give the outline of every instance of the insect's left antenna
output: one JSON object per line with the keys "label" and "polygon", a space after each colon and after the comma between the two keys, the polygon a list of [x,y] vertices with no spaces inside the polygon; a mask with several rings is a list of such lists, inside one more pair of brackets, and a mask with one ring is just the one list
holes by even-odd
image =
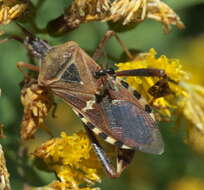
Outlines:
{"label": "insect's left antenna", "polygon": [[46,41],[42,40],[34,35],[21,25],[18,23],[15,24],[21,29],[21,31],[25,34],[25,38],[24,39],[16,35],[13,35],[7,38],[0,41],[0,43],[3,43],[9,40],[16,40],[20,42],[26,46],[26,47],[33,55],[38,57],[39,58],[43,57],[51,47]]}
{"label": "insect's left antenna", "polygon": [[[0,44],[3,43],[4,43],[10,40],[15,40],[21,42],[23,44],[24,44],[24,40],[20,37],[15,35],[11,35],[13,36],[10,36],[6,38],[5,38],[2,40],[0,40]],[[1,33],[1,35],[2,35],[2,34]]]}

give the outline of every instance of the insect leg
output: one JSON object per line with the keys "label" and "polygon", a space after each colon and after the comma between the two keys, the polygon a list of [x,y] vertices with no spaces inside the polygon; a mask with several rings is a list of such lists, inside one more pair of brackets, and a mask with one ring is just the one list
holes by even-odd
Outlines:
{"label": "insect leg", "polygon": [[166,77],[166,75],[165,71],[161,69],[149,68],[146,68],[142,69],[137,69],[129,70],[119,71],[115,73],[117,77],[118,76],[146,76],[146,77],[150,76],[165,77]]}
{"label": "insect leg", "polygon": [[160,77],[167,78],[167,76],[164,70],[161,69],[149,68],[140,69],[126,70],[116,72],[112,69],[108,68],[110,69],[105,69],[101,70],[95,74],[99,75],[97,76],[103,76],[107,74],[119,76],[146,76],[144,77],[155,76]]}
{"label": "insect leg", "polygon": [[130,60],[134,58],[133,57],[132,55],[126,47],[122,40],[119,37],[114,31],[108,30],[110,31],[107,31],[102,39],[99,43],[99,44],[94,53],[92,57],[95,60],[97,60],[102,56],[104,47],[106,42],[113,36],[114,36],[124,51],[127,55],[127,56]]}
{"label": "insect leg", "polygon": [[27,70],[39,72],[39,67],[34,65],[22,62],[18,62],[16,65],[16,66],[20,72],[24,75],[24,79],[29,79],[30,81],[30,77],[28,73],[29,72],[26,72],[22,69],[25,68],[29,69]]}
{"label": "insect leg", "polygon": [[[150,93],[153,97],[153,98],[152,102],[157,98],[162,97],[167,95],[172,94],[172,92],[169,86],[168,82],[176,83],[175,81],[171,79],[166,75],[165,70],[152,68],[143,68],[145,69],[141,69],[127,70],[115,72],[115,75],[118,76],[137,76],[154,77],[161,77],[163,78],[158,81],[152,86],[148,89],[149,95]],[[153,103],[151,103],[152,104],[153,106]]]}
{"label": "insect leg", "polygon": [[23,73],[24,73],[23,69],[21,68],[27,68],[29,70],[39,72],[39,67],[34,65],[22,62],[18,62],[16,65],[19,70]]}
{"label": "insect leg", "polygon": [[94,134],[86,125],[84,125],[88,135],[91,141],[92,145],[92,147],[103,166],[106,172],[110,177],[115,178],[120,176],[122,172],[128,165],[131,161],[133,157],[134,153],[134,150],[126,150],[120,149],[119,152],[117,160],[117,169],[114,168],[111,163],[109,159],[106,155],[102,147],[99,143]]}
{"label": "insect leg", "polygon": [[11,35],[13,36],[10,36],[1,40],[0,39],[0,44],[3,43],[4,43],[11,40],[15,40],[22,43],[23,45],[24,41],[21,37],[15,35]]}
{"label": "insect leg", "polygon": [[107,157],[103,149],[96,138],[93,132],[85,125],[84,124],[87,133],[91,141],[92,147],[103,166],[106,172],[109,176],[114,178],[115,177],[119,177],[116,172],[114,167],[112,166],[110,161]]}
{"label": "insect leg", "polygon": [[121,174],[126,167],[127,169],[127,167],[131,162],[134,156],[135,150],[129,149],[119,149],[117,160],[117,173],[120,173]]}

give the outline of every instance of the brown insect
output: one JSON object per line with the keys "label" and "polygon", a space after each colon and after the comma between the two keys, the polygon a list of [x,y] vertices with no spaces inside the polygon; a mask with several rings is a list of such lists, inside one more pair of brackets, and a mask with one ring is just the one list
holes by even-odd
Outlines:
{"label": "brown insect", "polygon": [[[101,56],[101,50],[105,43],[111,36],[115,36],[116,38],[127,53],[129,57],[131,56],[120,40],[114,32],[108,31],[100,43],[92,59],[84,50],[79,47],[77,43],[71,41],[55,46],[51,46],[46,42],[34,36],[23,28],[27,36],[24,43],[33,54],[39,58],[39,67],[26,64],[21,64],[33,70],[39,71],[38,80],[39,85],[48,89],[63,100],[72,107],[73,111],[79,116],[83,123],[92,143],[93,148],[106,171],[109,176],[114,177],[118,177],[131,161],[134,155],[135,150],[139,150],[145,152],[155,154],[161,154],[163,151],[163,141],[150,107],[136,90],[134,90],[124,81],[116,76],[158,76],[165,77],[165,71],[156,69],[140,69],[116,72],[112,69],[103,69],[93,60]],[[103,149],[99,143],[95,135],[97,135],[104,139],[105,141],[118,147],[117,165],[116,169],[112,166]]]}

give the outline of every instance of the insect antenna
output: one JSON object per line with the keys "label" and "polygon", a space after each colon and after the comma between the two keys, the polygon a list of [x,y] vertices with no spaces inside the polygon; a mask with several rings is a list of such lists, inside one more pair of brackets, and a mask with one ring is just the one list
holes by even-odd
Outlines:
{"label": "insect antenna", "polygon": [[16,24],[21,30],[25,35],[26,36],[23,42],[23,43],[29,50],[33,55],[38,57],[40,58],[44,56],[51,47],[46,41],[42,40],[34,35],[24,27],[21,24],[17,23]]}
{"label": "insect antenna", "polygon": [[10,40],[15,40],[25,45],[26,47],[33,55],[39,57],[37,58],[42,58],[47,52],[51,47],[46,41],[42,40],[34,35],[30,32],[24,27],[21,24],[17,23],[16,24],[21,30],[25,35],[25,36],[24,40],[22,37],[15,35],[10,36],[5,38],[6,39],[0,40],[0,43],[4,43]]}
{"label": "insect antenna", "polygon": [[[15,40],[23,44],[24,44],[24,39],[16,35],[12,35],[12,36],[7,37],[1,40],[0,39],[0,44],[3,43],[4,43],[10,40]],[[1,33],[0,35],[2,35]]]}

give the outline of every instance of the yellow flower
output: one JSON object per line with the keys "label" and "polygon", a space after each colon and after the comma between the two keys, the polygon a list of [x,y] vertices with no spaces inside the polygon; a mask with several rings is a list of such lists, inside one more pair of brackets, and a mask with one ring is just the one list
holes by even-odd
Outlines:
{"label": "yellow flower", "polygon": [[203,56],[204,48],[203,44],[204,42],[204,35],[199,35],[199,37],[190,39],[185,43],[185,48],[180,48],[182,49],[178,52],[180,56],[185,70],[191,73],[192,77],[191,75],[190,81],[193,83],[201,85],[204,85],[204,76],[203,78],[204,62]]}
{"label": "yellow flower", "polygon": [[183,71],[179,60],[177,59],[169,59],[165,56],[163,55],[157,58],[156,55],[156,51],[153,49],[149,49],[151,50],[147,53],[143,53],[138,56],[132,61],[124,63],[119,63],[115,65],[118,67],[118,71],[134,69],[147,68],[153,68],[165,70],[166,73],[168,77],[176,82],[176,83],[172,82],[168,82],[171,93],[168,96],[160,97],[155,100],[154,99],[150,93],[148,93],[149,89],[157,82],[161,79],[158,77],[123,77],[130,85],[141,93],[147,101],[157,108],[159,113],[166,118],[172,117],[171,116],[171,112],[172,108],[173,110],[178,107],[178,102],[181,102],[184,98],[188,96],[185,90],[182,86],[178,85],[179,82],[187,79],[188,78],[188,74]]}
{"label": "yellow flower", "polygon": [[1,0],[0,3],[0,24],[9,24],[12,20],[17,18],[17,17],[21,16],[24,11],[26,10],[27,6],[27,4],[25,3],[20,2],[22,1],[16,0]]}
{"label": "yellow flower", "polygon": [[183,113],[185,117],[188,121],[187,140],[186,142],[191,145],[194,150],[199,153],[203,155],[204,155],[204,145],[203,147],[204,139],[204,85],[203,87],[204,83],[203,73],[204,65],[203,52],[204,48],[203,46],[204,40],[204,36],[199,36],[199,37],[191,40],[186,44],[185,45],[185,51],[181,54],[183,54],[182,58],[184,63],[185,63],[185,70],[189,71],[191,74],[190,83],[186,81],[181,83],[181,84],[185,89],[189,95],[183,105]]}
{"label": "yellow flower", "polygon": [[204,181],[201,179],[194,177],[183,177],[185,178],[181,178],[181,179],[171,183],[169,186],[168,190],[203,190],[204,188]]}
{"label": "yellow flower", "polygon": [[135,60],[129,62],[116,64],[118,71],[134,69],[145,68],[150,68],[163,69],[166,73],[169,78],[176,82],[168,82],[171,94],[158,98],[155,100],[149,92],[151,92],[147,90],[156,83],[160,79],[157,77],[123,77],[132,87],[139,91],[152,106],[156,108],[155,116],[158,116],[156,120],[164,120],[169,119],[173,116],[179,116],[177,120],[185,119],[188,125],[186,127],[188,133],[187,142],[198,152],[203,154],[204,148],[202,145],[204,140],[204,87],[200,85],[191,83],[190,74],[183,71],[179,59],[169,59],[165,56],[161,56],[156,59],[156,53],[154,49],[150,49],[149,53],[143,53],[138,55]]}
{"label": "yellow flower", "polygon": [[192,84],[185,82],[184,82],[180,84],[186,91],[188,93],[188,97],[184,103],[183,108],[183,113],[185,116],[196,128],[204,133],[204,87],[199,85]]}
{"label": "yellow flower", "polygon": [[49,141],[41,145],[34,153],[34,155],[40,158],[47,164],[50,169],[56,173],[61,183],[71,188],[77,189],[82,183],[89,184],[93,184],[96,182],[100,182],[100,178],[97,170],[100,166],[95,155],[91,150],[91,146],[90,142],[88,138],[84,132],[79,132],[71,136],[67,136],[63,131],[60,138],[56,138]]}
{"label": "yellow flower", "polygon": [[187,135],[186,142],[187,143],[192,147],[194,151],[195,151],[201,155],[204,156],[204,133],[199,130],[193,125],[188,125]]}

